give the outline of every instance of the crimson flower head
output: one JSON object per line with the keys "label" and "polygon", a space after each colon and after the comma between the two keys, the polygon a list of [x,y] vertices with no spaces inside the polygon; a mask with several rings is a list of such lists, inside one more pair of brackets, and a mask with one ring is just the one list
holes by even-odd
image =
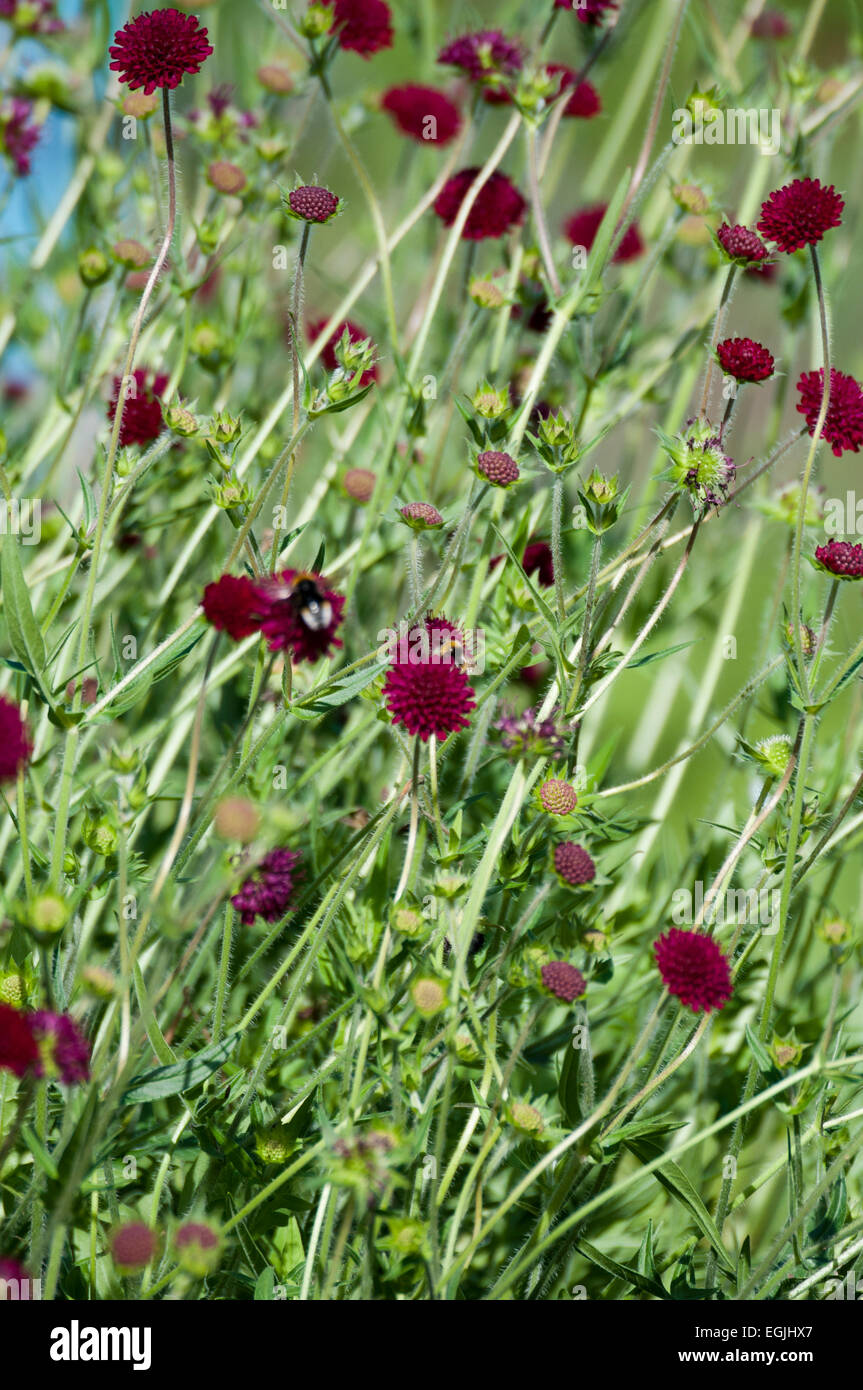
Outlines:
{"label": "crimson flower head", "polygon": [[450,142],[461,128],[461,119],[458,109],[445,93],[435,88],[414,84],[389,88],[382,97],[381,106],[392,118],[398,128],[408,136],[421,143],[444,145]]}
{"label": "crimson flower head", "polygon": [[42,128],[38,123],[30,123],[33,110],[33,104],[19,97],[13,97],[0,103],[0,150],[7,158],[18,176],[27,176],[31,171],[30,154],[40,139]]}
{"label": "crimson flower head", "polygon": [[399,513],[405,523],[417,532],[441,527],[444,523],[444,519],[440,512],[430,503],[423,501],[415,501],[404,505],[399,509]]}
{"label": "crimson flower head", "polygon": [[290,569],[268,578],[255,581],[246,576],[224,575],[205,589],[202,605],[207,621],[219,631],[225,631],[232,640],[240,641],[258,631],[265,636],[272,651],[291,648],[294,663],[302,661],[315,662],[333,647],[343,645],[335,634],[341,622],[345,598],[326,587],[326,583],[319,575]]}
{"label": "crimson flower head", "polygon": [[87,1040],[74,1021],[66,1015],[37,1010],[26,1018],[37,1047],[39,1056],[35,1068],[36,1076],[54,1079],[68,1085],[86,1082],[89,1078],[90,1049]]}
{"label": "crimson flower head", "polygon": [[555,0],[556,8],[574,11],[579,22],[594,27],[599,27],[606,21],[606,11],[618,9],[618,0]]}
{"label": "crimson flower head", "polygon": [[27,727],[20,713],[18,706],[0,696],[0,783],[15,781],[20,770],[26,765],[32,751],[32,746],[29,740]]}
{"label": "crimson flower head", "polygon": [[[463,240],[475,241],[500,237],[521,222],[526,209],[525,199],[506,175],[496,170],[480,190],[472,206],[461,235]],[[454,224],[470,187],[480,171],[476,166],[459,171],[447,181],[434,203],[434,210],[448,228]]]}
{"label": "crimson flower head", "polygon": [[114,33],[115,44],[108,49],[112,59],[110,69],[119,73],[121,82],[133,89],[143,88],[145,95],[150,95],[157,89],[175,89],[186,74],[196,75],[214,50],[208,42],[208,30],[201,27],[196,16],[183,13],[173,7],[142,13]]}
{"label": "crimson flower head", "polygon": [[[21,1288],[29,1278],[27,1271],[17,1260],[6,1257],[0,1257],[0,1301],[19,1301],[22,1296]],[[27,1298],[27,1293],[23,1293],[23,1297]],[[28,1289],[29,1284],[25,1284]]]}
{"label": "crimson flower head", "polygon": [[768,249],[757,233],[740,224],[734,225],[723,223],[718,229],[716,235],[718,243],[728,260],[745,269],[760,267],[762,263],[768,260],[770,255]]}
{"label": "crimson flower head", "polygon": [[552,63],[547,65],[546,70],[549,75],[560,75],[558,95],[569,89],[570,93],[563,112],[564,118],[578,118],[589,119],[599,114],[602,108],[601,99],[595,87],[587,80],[577,81],[578,74],[566,64]]}
{"label": "crimson flower head", "polygon": [[201,1222],[188,1222],[181,1226],[174,1235],[174,1248],[183,1268],[197,1277],[202,1278],[213,1271],[218,1264],[222,1244],[218,1231],[208,1224]]}
{"label": "crimson flower head", "polygon": [[[146,445],[156,439],[161,432],[164,423],[160,398],[168,382],[167,374],[155,374],[145,368],[137,368],[133,374],[133,382],[126,387],[120,427],[119,443],[121,447]],[[107,415],[109,422],[113,423],[123,379],[115,377]]]}
{"label": "crimson flower head", "polygon": [[590,884],[596,877],[596,866],[590,854],[581,846],[573,842],[565,841],[555,846],[553,852],[553,867],[561,882],[571,887],[581,887]]}
{"label": "crimson flower head", "polygon": [[823,186],[818,179],[805,178],[796,180],[771,193],[762,205],[758,230],[766,239],[775,242],[781,252],[792,253],[805,246],[814,245],[821,241],[825,232],[841,224],[844,201],[833,185]]}
{"label": "crimson flower head", "polygon": [[312,663],[329,654],[333,646],[340,647],[344,644],[335,634],[342,621],[345,597],[328,588],[325,580],[319,575],[287,568],[259,585],[260,615],[259,627],[272,651],[291,649],[294,663],[305,661]]}
{"label": "crimson flower head", "polygon": [[566,961],[551,961],[542,966],[541,971],[542,984],[549,992],[561,1001],[570,1003],[581,997],[586,991],[586,983],[582,973]]}
{"label": "crimson flower head", "polygon": [[720,1010],[733,993],[729,962],[713,938],[700,933],[672,928],[654,944],[658,968],[668,991],[694,1012]]}
{"label": "crimson flower head", "polygon": [[[566,223],[564,229],[565,234],[574,246],[582,246],[589,251],[593,245],[598,231],[606,213],[607,205],[603,203],[598,203],[577,211]],[[637,224],[634,220],[628,226],[612,258],[613,263],[624,263],[637,258],[645,252],[645,246]]]}
{"label": "crimson flower head", "polygon": [[[327,371],[335,371],[339,365],[334,350],[347,329],[351,343],[365,341],[371,337],[360,325],[350,320],[345,320],[337,325],[321,351],[321,360]],[[311,340],[315,340],[326,325],[327,319],[323,318],[308,323],[308,335]],[[379,372],[376,364],[363,372],[360,382],[361,388],[378,379]]]}
{"label": "crimson flower head", "polygon": [[485,450],[478,455],[476,461],[476,469],[479,476],[489,483],[497,487],[506,488],[518,481],[520,475],[518,466],[510,454],[496,450]]}
{"label": "crimson flower head", "polygon": [[443,47],[438,55],[438,62],[455,67],[466,73],[473,81],[482,81],[490,78],[513,75],[520,71],[523,62],[519,47],[498,30],[471,32],[461,36]]}
{"label": "crimson flower head", "polygon": [[286,211],[296,219],[304,222],[321,224],[329,222],[338,213],[339,198],[324,187],[313,185],[304,185],[292,190],[288,197]]}
{"label": "crimson flower head", "polygon": [[720,365],[724,373],[739,382],[761,382],[772,376],[774,371],[774,358],[767,348],[750,338],[728,338],[719,343],[716,350]]}
{"label": "crimson flower head", "polygon": [[244,925],[253,925],[257,915],[270,924],[279,921],[291,908],[291,903],[299,875],[297,869],[300,859],[299,853],[283,848],[270,851],[243,882],[238,893],[231,898],[232,904],[239,914]]}
{"label": "crimson flower head", "polygon": [[547,543],[542,541],[530,541],[525,548],[522,559],[522,567],[527,575],[537,574],[539,584],[543,587],[551,587],[554,582],[554,571],[552,551]]}
{"label": "crimson flower head", "polygon": [[0,1007],[0,1070],[7,1070],[20,1079],[39,1063],[39,1051],[37,1043],[28,1024],[26,1014],[11,1005],[3,1003]]}
{"label": "crimson flower head", "polygon": [[863,578],[863,545],[835,540],[831,540],[828,544],[815,548],[815,566],[829,573],[835,578],[843,580],[858,580]]}
{"label": "crimson flower head", "polygon": [[792,27],[786,16],[780,11],[776,9],[767,9],[754,20],[751,27],[752,36],[761,39],[780,40],[789,36],[792,32]]}
{"label": "crimson flower head", "polygon": [[427,618],[424,624],[419,624],[403,635],[396,648],[383,688],[384,701],[395,725],[402,724],[410,735],[418,735],[424,743],[433,735],[442,742],[449,734],[469,727],[470,714],[475,704],[474,692],[460,663],[460,653],[463,648],[461,632],[445,618]]}
{"label": "crimson flower head", "polygon": [[[844,451],[858,452],[863,444],[863,389],[854,377],[831,368],[830,398],[821,437],[831,444],[833,454],[839,458]],[[813,436],[821,408],[824,388],[824,368],[802,374],[797,384],[800,399],[796,408],[805,418],[809,433]]]}
{"label": "crimson flower head", "polygon": [[394,38],[391,12],[384,0],[335,0],[334,21],[330,31],[336,36],[339,45],[343,50],[356,52],[365,59],[369,59],[373,54],[383,49],[392,47]]}
{"label": "crimson flower head", "polygon": [[202,604],[207,621],[219,631],[225,631],[232,640],[240,641],[259,630],[259,620],[260,600],[257,588],[247,576],[237,577],[227,574],[205,588]]}
{"label": "crimson flower head", "polygon": [[110,1250],[114,1263],[120,1271],[130,1273],[144,1269],[158,1252],[159,1240],[155,1232],[142,1222],[129,1222],[117,1228],[112,1234],[109,1240]]}

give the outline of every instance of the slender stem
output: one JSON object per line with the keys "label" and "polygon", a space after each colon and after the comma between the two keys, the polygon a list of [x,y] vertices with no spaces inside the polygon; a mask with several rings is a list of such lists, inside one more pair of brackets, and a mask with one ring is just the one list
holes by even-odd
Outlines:
{"label": "slender stem", "polygon": [[[105,460],[96,526],[90,557],[88,580],[81,618],[76,669],[82,670],[86,662],[90,636],[90,623],[100,565],[101,551],[128,384],[131,380],[137,346],[147,309],[156,283],[165,264],[173,237],[176,215],[176,173],[172,132],[169,92],[165,87],[162,93],[169,195],[169,209],[165,235],[141,297],[133,325],[116,404],[110,440]],[[50,875],[51,887],[56,890],[61,880],[71,793],[71,779],[77,754],[78,729],[74,728],[68,733],[64,755]],[[78,680],[72,708],[80,712],[82,701],[82,682]]]}
{"label": "slender stem", "polygon": [[561,284],[555,267],[546,218],[542,202],[539,178],[537,146],[537,131],[534,123],[528,123],[526,131],[528,154],[528,177],[532,211],[541,253],[549,284],[555,299],[559,298],[561,293]]}
{"label": "slender stem", "polygon": [[419,807],[418,798],[419,765],[421,742],[418,734],[414,741],[411,783],[410,822],[408,839],[402,871],[394,902],[399,902],[407,890],[417,839]]}

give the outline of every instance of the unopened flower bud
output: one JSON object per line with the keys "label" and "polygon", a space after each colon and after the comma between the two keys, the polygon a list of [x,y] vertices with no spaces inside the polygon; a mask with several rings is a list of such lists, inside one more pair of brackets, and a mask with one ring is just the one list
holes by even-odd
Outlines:
{"label": "unopened flower bud", "polygon": [[99,249],[91,246],[80,254],[78,262],[79,275],[84,285],[88,288],[93,288],[103,283],[108,279],[111,273],[111,265],[106,255]]}

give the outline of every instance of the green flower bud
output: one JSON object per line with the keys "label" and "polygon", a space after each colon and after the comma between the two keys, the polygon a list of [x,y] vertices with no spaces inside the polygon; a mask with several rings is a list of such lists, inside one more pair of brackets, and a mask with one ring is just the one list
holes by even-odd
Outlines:
{"label": "green flower bud", "polygon": [[118,837],[116,829],[106,816],[88,816],[85,820],[82,835],[82,839],[89,849],[100,856],[109,857],[116,852]]}
{"label": "green flower bud", "polygon": [[108,279],[111,273],[111,265],[106,255],[99,249],[91,246],[80,254],[78,262],[79,275],[84,285],[88,288],[96,287]]}
{"label": "green flower bud", "polygon": [[51,943],[63,930],[69,920],[69,910],[64,900],[55,893],[48,892],[37,896],[30,905],[27,918],[29,927],[37,938],[45,944]]}

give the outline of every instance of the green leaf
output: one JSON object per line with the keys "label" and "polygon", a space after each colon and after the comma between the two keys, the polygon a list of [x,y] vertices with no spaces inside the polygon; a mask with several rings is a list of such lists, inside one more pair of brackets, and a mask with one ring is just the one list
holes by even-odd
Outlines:
{"label": "green leaf", "polygon": [[[734,1277],[735,1269],[724,1247],[719,1233],[711,1216],[683,1169],[670,1158],[663,1167],[654,1171],[653,1175],[662,1186],[688,1209],[696,1225],[712,1246],[724,1271]],[[660,1155],[662,1151],[659,1145],[649,1138],[628,1138],[625,1146],[643,1162],[649,1162]]]}
{"label": "green leaf", "polygon": [[775,1064],[763,1044],[754,1033],[751,1027],[748,1023],[745,1029],[746,1038],[759,1070],[766,1075],[778,1072]]}
{"label": "green leaf", "polygon": [[634,1121],[622,1126],[607,1136],[601,1143],[602,1150],[607,1153],[621,1143],[636,1139],[668,1133],[685,1126],[686,1121],[676,1120],[668,1116],[658,1116],[651,1119]]}
{"label": "green leaf", "polygon": [[83,529],[85,533],[89,531],[97,517],[98,509],[92,488],[78,467],[77,471],[82,490],[84,501]]}
{"label": "green leaf", "polygon": [[491,527],[503,546],[515,566],[520,580],[524,582],[535,602],[538,610],[545,619],[553,635],[557,632],[557,620],[545,600],[524,570],[520,560],[506,538],[495,524],[491,522]]}
{"label": "green leaf", "polygon": [[575,1247],[592,1262],[616,1278],[629,1283],[640,1290],[662,1300],[667,1300],[671,1297],[658,1279],[646,1276],[633,1267],[621,1264],[611,1258],[586,1241],[578,1240]]}
{"label": "green leaf", "polygon": [[0,583],[2,587],[3,607],[11,645],[16,656],[30,674],[35,677],[47,697],[47,692],[42,678],[45,668],[45,648],[41,630],[33,614],[29,591],[21,564],[19,544],[15,537],[5,536],[0,549]]}
{"label": "green leaf", "polygon": [[275,1273],[271,1266],[267,1266],[260,1272],[254,1287],[254,1301],[273,1301],[275,1284]]}
{"label": "green leaf", "polygon": [[703,639],[693,639],[693,640],[677,644],[667,648],[633,659],[627,663],[626,669],[634,669],[651,663],[694,645]]}
{"label": "green leaf", "polygon": [[131,681],[97,718],[102,722],[108,722],[132,708],[143,700],[152,685],[163,679],[174,671],[201,640],[205,631],[203,627],[189,642],[188,634],[184,634],[161,654],[160,658]]}
{"label": "green leaf", "polygon": [[57,1167],[51,1155],[31,1128],[23,1124],[20,1134],[30,1150],[37,1165],[50,1179],[57,1180],[59,1176]]}
{"label": "green leaf", "polygon": [[134,1077],[124,1094],[122,1103],[130,1105],[149,1102],[185,1093],[201,1084],[224,1064],[235,1048],[240,1036],[240,1032],[234,1032],[220,1043],[212,1044],[193,1057],[171,1065],[159,1067]]}
{"label": "green leaf", "polygon": [[299,702],[292,706],[292,712],[300,718],[309,719],[338,707],[357,697],[371,684],[374,679],[386,669],[389,663],[385,660],[368,666],[344,679],[328,686],[312,700]]}

